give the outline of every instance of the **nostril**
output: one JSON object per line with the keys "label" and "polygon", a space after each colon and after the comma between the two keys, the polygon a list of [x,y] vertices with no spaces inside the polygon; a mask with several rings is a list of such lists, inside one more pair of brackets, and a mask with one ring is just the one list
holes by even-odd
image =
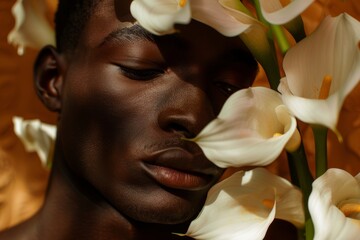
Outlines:
{"label": "nostril", "polygon": [[190,131],[189,129],[188,129],[183,125],[179,123],[175,122],[172,122],[168,124],[167,131],[178,133],[187,138],[191,138],[195,137]]}
{"label": "nostril", "polygon": [[167,112],[165,111],[160,114],[159,113],[158,123],[160,128],[164,131],[165,131],[169,133],[175,133],[183,137],[190,138],[192,138],[196,136],[196,123],[197,123],[194,117],[189,115],[171,112]]}

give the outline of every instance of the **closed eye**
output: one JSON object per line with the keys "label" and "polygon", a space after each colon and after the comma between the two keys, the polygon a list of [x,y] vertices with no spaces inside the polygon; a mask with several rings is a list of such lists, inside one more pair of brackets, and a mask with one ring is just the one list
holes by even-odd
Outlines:
{"label": "closed eye", "polygon": [[161,75],[165,72],[163,69],[138,69],[125,66],[121,65],[117,65],[119,68],[122,74],[127,77],[134,80],[145,81],[154,79]]}

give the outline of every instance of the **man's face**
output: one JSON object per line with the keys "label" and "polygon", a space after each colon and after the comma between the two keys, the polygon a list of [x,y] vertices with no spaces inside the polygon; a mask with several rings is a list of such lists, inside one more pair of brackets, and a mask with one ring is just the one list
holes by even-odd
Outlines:
{"label": "man's face", "polygon": [[62,94],[62,106],[59,123],[59,145],[64,157],[72,172],[96,188],[109,204],[126,216],[139,221],[157,223],[178,224],[194,218],[201,208],[208,190],[219,178],[223,171],[207,160],[199,147],[193,143],[182,139],[196,136],[205,125],[215,118],[227,97],[236,89],[250,86],[254,73],[248,71],[248,65],[242,54],[243,49],[239,40],[224,37],[208,27],[196,22],[180,27],[177,34],[147,39],[133,27],[125,31],[115,12],[112,1],[104,1],[89,21],[76,50],[67,63]]}

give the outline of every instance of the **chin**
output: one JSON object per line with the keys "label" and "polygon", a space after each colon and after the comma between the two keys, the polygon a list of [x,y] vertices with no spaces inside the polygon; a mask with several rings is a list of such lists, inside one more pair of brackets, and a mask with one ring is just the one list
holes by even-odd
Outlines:
{"label": "chin", "polygon": [[135,220],[141,222],[155,224],[163,224],[170,225],[181,224],[189,222],[197,217],[203,206],[205,200],[204,196],[202,200],[191,200],[178,196],[174,195],[170,198],[163,198],[159,197],[158,201],[152,201],[141,208],[141,206],[134,206],[135,208],[130,216]]}

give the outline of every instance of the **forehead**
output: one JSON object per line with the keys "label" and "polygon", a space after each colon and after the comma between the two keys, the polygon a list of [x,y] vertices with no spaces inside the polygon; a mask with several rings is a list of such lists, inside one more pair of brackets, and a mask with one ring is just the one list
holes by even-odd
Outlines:
{"label": "forehead", "polygon": [[[88,20],[82,33],[80,41],[88,47],[92,48],[100,44],[106,35],[108,35],[112,30],[123,26],[124,22],[120,20],[116,11],[117,7],[116,2],[128,2],[130,1],[101,0],[96,6],[93,10],[89,19]],[[122,9],[125,9],[125,6],[122,6]],[[124,16],[127,14],[123,11]]]}
{"label": "forehead", "polygon": [[[121,29],[131,26],[136,22],[131,16],[130,11],[130,5],[132,1],[128,0],[102,0],[98,4],[86,25],[81,38],[80,41],[84,45],[90,48],[94,48],[100,45],[106,39],[112,36],[116,38],[117,33],[121,33]],[[184,26],[182,25],[175,26],[179,31],[173,35],[161,37],[157,37],[157,43],[172,42],[173,44],[184,46],[186,42],[191,44],[196,49],[221,50],[218,48],[240,48],[244,49],[242,42],[239,38],[229,38],[223,36],[214,30],[202,24],[192,21],[192,23]]]}

